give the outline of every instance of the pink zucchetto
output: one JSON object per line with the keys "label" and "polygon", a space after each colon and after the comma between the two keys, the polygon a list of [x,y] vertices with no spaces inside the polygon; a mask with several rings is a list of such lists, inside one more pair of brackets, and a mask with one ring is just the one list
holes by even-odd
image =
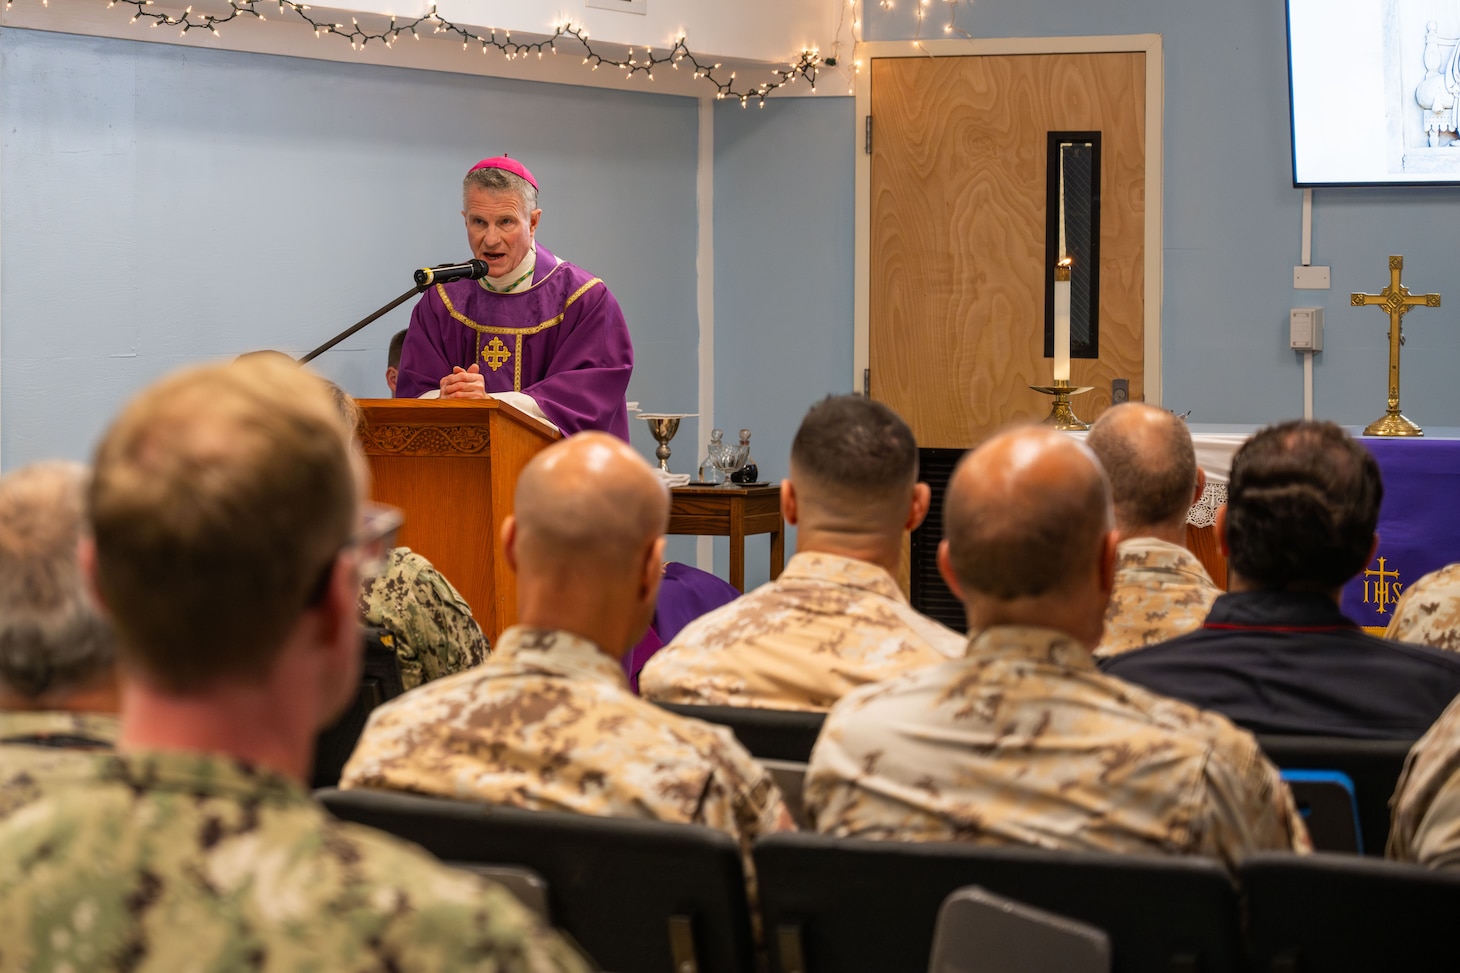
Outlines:
{"label": "pink zucchetto", "polygon": [[499,169],[516,175],[528,182],[534,189],[538,189],[538,183],[529,170],[521,163],[505,156],[486,158],[473,165],[469,172],[487,168]]}

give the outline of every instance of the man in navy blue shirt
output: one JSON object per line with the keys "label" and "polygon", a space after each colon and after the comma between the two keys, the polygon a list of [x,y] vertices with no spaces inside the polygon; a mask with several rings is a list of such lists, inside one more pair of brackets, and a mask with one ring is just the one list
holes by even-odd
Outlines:
{"label": "man in navy blue shirt", "polygon": [[1371,560],[1377,545],[1376,529],[1383,490],[1378,464],[1363,447],[1332,422],[1294,421],[1260,430],[1234,456],[1226,506],[1217,513],[1216,528],[1229,563],[1229,593],[1218,598],[1201,630],[1110,659],[1102,668],[1113,676],[1223,714],[1251,732],[1413,740],[1423,734],[1460,691],[1460,655],[1368,636],[1339,610],[1340,590]]}

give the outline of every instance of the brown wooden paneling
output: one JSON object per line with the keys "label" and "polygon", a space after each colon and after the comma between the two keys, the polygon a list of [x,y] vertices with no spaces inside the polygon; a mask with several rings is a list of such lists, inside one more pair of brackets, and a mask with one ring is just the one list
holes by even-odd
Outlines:
{"label": "brown wooden paneling", "polygon": [[497,401],[359,400],[361,414],[359,436],[371,470],[373,498],[403,508],[406,517],[397,541],[427,558],[465,596],[481,629],[493,640],[515,620],[516,582],[501,548],[500,525],[512,511],[516,479],[531,457],[561,437],[536,421]]}
{"label": "brown wooden paneling", "polygon": [[1216,534],[1215,526],[1198,527],[1188,524],[1186,528],[1186,546],[1201,562],[1216,585],[1224,591],[1228,588],[1227,561],[1221,551],[1219,540]]}
{"label": "brown wooden paneling", "polygon": [[1102,133],[1099,327],[1101,359],[1073,359],[1072,380],[1096,389],[1074,399],[1077,412],[1089,422],[1109,405],[1111,378],[1128,378],[1133,401],[1143,396],[1143,289],[1145,108],[1143,53],[1020,55],[873,59],[871,88],[874,129],[871,188],[870,357],[872,396],[895,408],[910,423],[921,446],[968,447],[1009,421],[1047,416],[1051,400],[1026,386],[1049,383],[1052,361],[1043,357],[1047,132],[1090,129]]}

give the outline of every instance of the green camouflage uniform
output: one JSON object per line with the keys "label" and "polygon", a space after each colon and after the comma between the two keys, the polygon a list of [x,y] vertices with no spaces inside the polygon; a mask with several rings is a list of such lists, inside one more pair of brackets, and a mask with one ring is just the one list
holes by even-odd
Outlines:
{"label": "green camouflage uniform", "polygon": [[366,580],[361,590],[360,611],[367,624],[385,629],[391,636],[399,657],[404,688],[409,689],[431,680],[468,669],[484,661],[491,647],[473,617],[470,606],[453,586],[427,559],[405,547],[391,549],[387,569],[378,577]]}
{"label": "green camouflage uniform", "polygon": [[119,734],[119,722],[116,715],[59,711],[0,712],[0,819],[43,796],[52,778],[72,774],[76,768],[87,764],[90,751],[112,751]]}
{"label": "green camouflage uniform", "polygon": [[0,745],[26,744],[67,749],[94,750],[113,750],[119,734],[119,720],[115,714],[89,713],[62,711],[0,711]]}
{"label": "green camouflage uniform", "polygon": [[1287,787],[1249,734],[1220,716],[1150,692],[1098,672],[1086,647],[1062,633],[1042,628],[995,626],[973,638],[965,658],[856,690],[832,708],[810,760],[804,790],[807,810],[817,830],[843,837],[1038,846],[1048,849],[1205,855],[1234,864],[1252,850],[1311,850],[1310,840]]}
{"label": "green camouflage uniform", "polygon": [[217,971],[383,971],[387,970],[580,971],[588,968],[554,933],[545,929],[506,892],[473,876],[447,868],[418,849],[377,832],[331,819],[296,783],[221,756],[175,753],[92,755],[63,779],[53,779],[47,795],[0,822],[0,971]]}

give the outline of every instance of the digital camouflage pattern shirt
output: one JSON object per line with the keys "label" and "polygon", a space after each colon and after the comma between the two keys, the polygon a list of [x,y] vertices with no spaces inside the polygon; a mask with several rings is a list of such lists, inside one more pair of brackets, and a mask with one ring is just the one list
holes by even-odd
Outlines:
{"label": "digital camouflage pattern shirt", "polygon": [[1084,645],[1054,630],[1000,626],[988,629],[972,640],[965,658],[857,690],[832,709],[811,757],[804,790],[808,813],[818,831],[844,837],[930,841],[952,840],[1054,849],[1206,855],[1233,864],[1255,850],[1310,850],[1309,839],[1288,789],[1251,736],[1222,718],[1100,674]]}
{"label": "digital camouflage pattern shirt", "polygon": [[1460,651],[1460,562],[1443,567],[1420,578],[1403,591],[1384,634],[1387,639],[1421,644],[1443,650]]}
{"label": "digital camouflage pattern shirt", "polygon": [[852,689],[961,656],[967,642],[964,636],[915,611],[885,569],[867,562],[825,553],[796,553],[779,578],[688,624],[650,660],[639,677],[642,695],[660,702],[813,711],[824,711]]}
{"label": "digital camouflage pattern shirt", "polygon": [[631,694],[619,663],[588,641],[565,632],[515,626],[504,632],[489,662],[472,670],[427,684],[375,709],[343,773],[341,787],[382,788],[525,808],[708,825],[738,838],[743,848],[789,819],[781,795],[767,772],[755,762],[727,729],[672,714]]}
{"label": "digital camouflage pattern shirt", "polygon": [[465,670],[482,662],[490,652],[490,645],[472,615],[471,607],[449,581],[425,558],[402,546],[391,549],[385,571],[363,582],[359,609],[366,624],[385,629],[391,636],[400,660],[403,687],[410,690],[421,683]]}
{"label": "digital camouflage pattern shirt", "polygon": [[53,778],[65,779],[87,764],[89,753],[113,751],[120,730],[118,717],[110,714],[57,711],[0,711],[0,819],[43,796]]}
{"label": "digital camouflage pattern shirt", "polygon": [[320,970],[479,971],[542,973],[588,970],[582,959],[503,890],[472,875],[447,868],[413,845],[329,817],[300,785],[220,756],[177,753],[92,755],[65,780],[55,779],[45,796],[0,821],[0,971],[129,971],[133,973]]}
{"label": "digital camouflage pattern shirt", "polygon": [[1121,541],[1117,546],[1115,582],[1106,614],[1104,634],[1095,651],[1097,657],[1111,656],[1167,640],[1201,627],[1213,603],[1222,592],[1213,582],[1199,559],[1184,547],[1151,537],[1139,537]]}
{"label": "digital camouflage pattern shirt", "polygon": [[120,731],[119,718],[114,714],[52,710],[37,711],[0,711],[0,745],[27,745],[63,749],[86,750],[114,750]]}
{"label": "digital camouflage pattern shirt", "polygon": [[1391,859],[1416,862],[1433,868],[1460,869],[1460,696],[1415,744],[1410,752],[1391,802],[1392,820],[1386,855]]}

